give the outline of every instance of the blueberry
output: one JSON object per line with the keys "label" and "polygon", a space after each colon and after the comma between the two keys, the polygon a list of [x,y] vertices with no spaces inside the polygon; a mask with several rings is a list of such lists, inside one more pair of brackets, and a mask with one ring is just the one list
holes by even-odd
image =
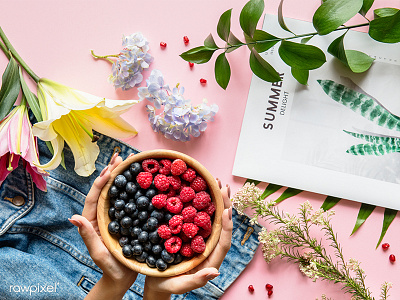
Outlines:
{"label": "blueberry", "polygon": [[158,224],[158,220],[156,218],[152,217],[150,217],[147,221],[149,231],[153,231],[157,229]]}
{"label": "blueberry", "polygon": [[140,221],[140,220],[136,218],[137,219],[133,219],[132,224],[133,227],[135,227],[139,225]]}
{"label": "blueberry", "polygon": [[110,207],[109,212],[108,210],[108,214],[111,219],[115,219],[115,211],[116,211],[115,207]]}
{"label": "blueberry", "polygon": [[113,206],[114,206],[115,202],[116,202],[117,198],[110,198],[110,205]]}
{"label": "blueberry", "polygon": [[155,268],[156,266],[156,259],[152,256],[149,255],[146,260],[147,265],[151,268]]}
{"label": "blueberry", "polygon": [[134,227],[132,228],[131,226],[130,230],[130,234],[133,239],[137,239],[139,235],[142,231],[139,227]]}
{"label": "blueberry", "polygon": [[157,196],[157,190],[155,189],[150,189],[150,188],[146,191],[145,196],[148,197],[150,199],[152,199],[156,194]]}
{"label": "blueberry", "polygon": [[116,210],[115,213],[115,219],[119,220],[123,218],[123,216],[124,218],[126,214],[124,210]]}
{"label": "blueberry", "polygon": [[169,223],[169,220],[174,216],[172,214],[168,213],[167,212],[164,216],[164,219],[166,223]]}
{"label": "blueberry", "polygon": [[143,224],[141,228],[142,230],[148,232],[149,230],[149,228],[147,222]]}
{"label": "blueberry", "polygon": [[140,211],[136,210],[130,215],[133,220],[136,220],[138,217],[139,212]]}
{"label": "blueberry", "polygon": [[150,213],[155,210],[155,208],[151,202],[150,200],[149,203],[149,204],[147,208],[147,211]]}
{"label": "blueberry", "polygon": [[124,236],[120,238],[119,241],[119,245],[122,247],[125,245],[129,244],[129,238],[125,236]]}
{"label": "blueberry", "polygon": [[119,194],[119,199],[121,199],[127,202],[128,202],[129,197],[127,193],[127,192],[124,191]]}
{"label": "blueberry", "polygon": [[153,244],[152,250],[153,254],[157,256],[160,255],[163,250],[162,246],[158,244],[154,245]]}
{"label": "blueberry", "polygon": [[165,263],[162,259],[158,259],[156,262],[156,266],[159,271],[163,271],[167,269],[168,266],[167,263]]}
{"label": "blueberry", "polygon": [[145,251],[143,251],[140,255],[135,257],[137,261],[142,262],[142,263],[145,262],[148,256],[148,253]]}
{"label": "blueberry", "polygon": [[131,173],[134,176],[136,176],[142,171],[142,167],[140,163],[136,162],[135,162],[131,164],[129,169]]}
{"label": "blueberry", "polygon": [[149,252],[152,250],[152,246],[153,246],[151,242],[147,241],[147,242],[143,244],[143,247],[144,251]]}
{"label": "blueberry", "polygon": [[153,244],[159,244],[161,240],[161,239],[158,234],[157,230],[150,232],[149,235],[149,241]]}
{"label": "blueberry", "polygon": [[138,238],[139,242],[143,243],[143,244],[148,241],[149,235],[147,231],[142,231],[138,236]]}
{"label": "blueberry", "polygon": [[128,215],[134,213],[132,212],[136,211],[136,205],[133,203],[126,203],[124,209],[124,210]]}
{"label": "blueberry", "polygon": [[152,211],[150,216],[153,217],[154,217],[160,222],[164,219],[164,215],[163,211],[159,210],[156,210]]}
{"label": "blueberry", "polygon": [[138,209],[141,210],[147,210],[148,207],[150,202],[149,198],[148,198],[145,196],[141,196],[137,199],[136,204]]}
{"label": "blueberry", "polygon": [[126,181],[131,181],[133,180],[133,176],[130,171],[129,169],[128,169],[123,172],[124,177],[128,180]]}
{"label": "blueberry", "polygon": [[140,245],[136,245],[132,247],[132,251],[134,255],[141,255],[143,251],[143,249],[142,245],[138,244]]}
{"label": "blueberry", "polygon": [[148,212],[146,211],[140,211],[138,215],[138,219],[141,221],[146,221],[148,217]]}
{"label": "blueberry", "polygon": [[131,247],[138,245],[140,245],[140,243],[138,239],[133,239],[135,240],[132,240],[130,244],[133,246]]}
{"label": "blueberry", "polygon": [[119,199],[115,201],[114,206],[116,210],[120,210],[124,209],[125,205],[125,201],[120,199]]}
{"label": "blueberry", "polygon": [[118,221],[111,221],[108,226],[108,229],[109,233],[113,235],[118,234],[120,229],[120,225],[119,225]]}
{"label": "blueberry", "polygon": [[162,260],[163,260],[167,263],[171,263],[173,262],[175,258],[174,254],[172,254],[168,252],[164,249],[163,251],[162,249],[161,256]]}
{"label": "blueberry", "polygon": [[174,258],[173,264],[178,264],[182,262],[183,261],[183,257],[180,253],[176,253],[175,256],[175,260]]}
{"label": "blueberry", "polygon": [[134,197],[136,201],[139,197],[144,196],[145,196],[145,191],[141,190],[138,190],[135,195]]}
{"label": "blueberry", "polygon": [[111,198],[115,198],[118,197],[119,192],[118,188],[114,185],[112,185],[109,190],[108,193]]}
{"label": "blueberry", "polygon": [[132,181],[128,182],[125,188],[125,190],[128,194],[133,195],[138,191],[138,189],[136,185],[132,182],[130,182]]}
{"label": "blueberry", "polygon": [[121,189],[124,188],[127,182],[127,180],[124,175],[117,175],[114,180],[114,184],[117,188]]}
{"label": "blueberry", "polygon": [[125,257],[131,257],[133,255],[132,248],[130,245],[124,245],[122,248],[122,252]]}
{"label": "blueberry", "polygon": [[129,228],[126,228],[120,227],[120,234],[124,236],[129,236],[130,234]]}
{"label": "blueberry", "polygon": [[130,217],[126,216],[122,218],[120,222],[121,227],[126,228],[127,228],[131,227],[132,223],[132,219]]}

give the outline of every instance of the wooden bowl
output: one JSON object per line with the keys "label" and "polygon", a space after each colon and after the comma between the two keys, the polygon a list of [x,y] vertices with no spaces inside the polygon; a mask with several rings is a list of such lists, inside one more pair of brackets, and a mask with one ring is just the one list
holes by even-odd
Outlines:
{"label": "wooden bowl", "polygon": [[[98,203],[97,212],[98,225],[104,243],[108,249],[114,256],[118,260],[127,267],[137,272],[154,277],[168,277],[182,274],[192,269],[197,266],[206,259],[216,246],[220,236],[222,225],[222,214],[224,207],[221,191],[216,181],[206,168],[197,161],[189,156],[179,152],[170,150],[153,150],[149,151],[143,151],[128,158],[119,165],[113,171],[109,180],[102,190]],[[212,232],[206,242],[206,248],[204,252],[189,259],[184,260],[180,263],[175,265],[169,265],[165,271],[160,271],[156,268],[149,268],[146,263],[141,263],[132,258],[127,258],[123,256],[121,247],[117,238],[111,235],[108,231],[108,225],[111,220],[108,214],[110,206],[108,191],[117,175],[121,174],[134,162],[138,162],[150,158],[158,159],[165,158],[173,160],[179,158],[186,162],[187,165],[195,170],[198,174],[204,178],[208,186],[211,198],[216,208],[213,219]]]}

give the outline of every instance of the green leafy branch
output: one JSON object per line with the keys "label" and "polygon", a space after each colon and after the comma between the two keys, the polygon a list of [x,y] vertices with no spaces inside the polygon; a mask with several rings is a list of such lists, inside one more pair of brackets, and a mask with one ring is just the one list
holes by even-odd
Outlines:
{"label": "green leafy branch", "polygon": [[[329,0],[323,1],[319,8],[315,11],[313,18],[313,25],[316,31],[303,34],[296,34],[285,25],[283,14],[283,0],[281,0],[278,10],[278,22],[281,28],[292,35],[288,37],[277,37],[265,31],[257,29],[257,25],[264,11],[264,0],[249,0],[242,9],[239,18],[240,26],[243,32],[244,42],[237,38],[231,31],[231,15],[232,9],[227,10],[220,16],[217,27],[217,34],[226,44],[222,47],[218,47],[211,33],[204,41],[204,45],[193,48],[180,55],[184,60],[199,64],[207,63],[216,51],[222,51],[215,61],[215,78],[218,84],[225,90],[228,86],[231,75],[231,69],[226,55],[243,46],[247,46],[250,51],[249,62],[252,72],[261,79],[270,82],[276,82],[281,80],[278,72],[260,54],[279,43],[278,53],[281,59],[290,67],[293,77],[301,84],[307,84],[310,70],[319,69],[326,61],[325,53],[318,47],[306,44],[313,37],[326,35],[336,31],[345,31],[342,35],[335,39],[329,46],[326,51],[338,59],[352,71],[356,73],[366,72],[370,67],[375,59],[360,51],[345,49],[344,41],[349,29],[369,26],[368,34],[371,38],[379,42],[388,43],[395,43],[400,42],[400,11],[396,8],[381,8],[374,10],[374,19],[370,21],[365,16],[375,0]],[[366,19],[365,23],[348,26],[343,25],[357,14],[361,14]],[[301,42],[292,41],[297,39]]]}

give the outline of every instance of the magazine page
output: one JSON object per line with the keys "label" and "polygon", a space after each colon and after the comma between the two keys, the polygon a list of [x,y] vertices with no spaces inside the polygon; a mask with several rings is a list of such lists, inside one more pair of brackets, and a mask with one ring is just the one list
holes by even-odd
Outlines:
{"label": "magazine page", "polygon": [[[390,138],[395,142],[400,136],[400,131],[379,125],[328,96],[318,81],[329,80],[365,94],[393,115],[400,116],[400,45],[396,44],[390,45],[378,43],[370,38],[365,32],[349,31],[345,39],[345,49],[360,50],[376,59],[369,71],[359,74],[352,73],[339,61],[326,52],[329,44],[344,32],[337,32],[324,36],[313,37],[308,43],[317,46],[325,52],[328,61],[319,69],[310,71],[308,86],[300,85],[291,75],[290,68],[278,56],[278,44],[261,55],[276,69],[282,78],[282,82],[270,83],[266,82],[253,75],[238,144],[233,171],[234,175],[366,203],[400,210],[400,153],[393,150],[383,154],[349,153],[349,149],[357,149],[358,144],[368,144],[366,137]],[[265,15],[263,30],[280,37],[290,36],[279,27],[277,16]],[[315,31],[311,23],[292,19],[285,19],[287,27],[299,34]]]}

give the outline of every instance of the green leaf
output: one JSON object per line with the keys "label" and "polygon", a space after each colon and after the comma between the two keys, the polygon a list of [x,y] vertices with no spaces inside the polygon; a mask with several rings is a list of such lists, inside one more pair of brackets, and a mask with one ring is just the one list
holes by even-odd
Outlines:
{"label": "green leaf", "polygon": [[215,77],[218,84],[225,90],[227,87],[230,79],[231,73],[231,71],[229,63],[226,57],[225,53],[221,53],[217,58],[215,64]]}
{"label": "green leaf", "polygon": [[15,59],[11,56],[8,64],[2,77],[2,83],[0,91],[0,121],[6,117],[11,110],[18,96],[20,89],[20,82],[19,78],[18,65]]}
{"label": "green leaf", "polygon": [[361,10],[359,12],[361,15],[365,16],[373,4],[374,2],[374,0],[363,0],[363,4]]}
{"label": "green leaf", "polygon": [[281,0],[278,9],[278,22],[281,28],[284,29],[284,30],[294,34],[291,30],[289,30],[284,21],[283,12],[283,1],[285,0]]}
{"label": "green leaf", "polygon": [[384,17],[391,16],[395,14],[400,10],[396,8],[392,8],[386,7],[388,8],[383,8],[375,9],[374,12],[374,17],[375,19],[380,17]]}
{"label": "green leaf", "polygon": [[300,84],[307,85],[309,76],[309,70],[304,70],[291,67],[291,73],[292,75]]}
{"label": "green leaf", "polygon": [[342,198],[339,198],[331,196],[327,196],[327,197],[324,202],[321,206],[321,210],[322,208],[325,212],[326,211],[330,209],[336,205],[341,199]]}
{"label": "green leaf", "polygon": [[253,73],[260,78],[265,81],[270,82],[274,82],[281,81],[281,79],[278,72],[266,61],[260,56],[254,48],[252,50],[251,48],[250,58],[249,63],[250,61],[250,67]]}
{"label": "green leaf", "polygon": [[247,48],[248,46],[249,50],[252,50],[254,47],[256,43],[255,39],[254,39],[245,33],[243,33],[245,38],[245,42],[247,43]]}
{"label": "green leaf", "polygon": [[235,50],[240,47],[243,43],[231,32],[230,32],[227,44],[231,47],[224,52],[229,53]]}
{"label": "green leaf", "polygon": [[261,181],[250,179],[246,179],[245,183],[255,183],[253,184],[258,185]]}
{"label": "green leaf", "polygon": [[28,102],[29,106],[33,113],[37,121],[40,122],[43,120],[40,107],[38,101],[37,96],[31,92],[31,91],[28,87],[22,74],[21,68],[19,68],[19,76],[23,94]]}
{"label": "green leaf", "polygon": [[277,200],[275,200],[275,203],[279,203],[286,199],[294,196],[302,192],[303,192],[303,190],[295,189],[296,188],[291,188],[289,187],[279,196]]}
{"label": "green leaf", "polygon": [[316,11],[313,17],[313,23],[314,27],[320,35],[325,35],[335,30],[356,15],[361,9],[363,5],[363,0],[329,0],[324,2]]}
{"label": "green leaf", "polygon": [[316,69],[322,66],[326,62],[326,58],[324,52],[316,46],[285,41],[282,42],[279,48],[279,54],[281,58],[284,62],[290,66],[298,69],[309,70]]}
{"label": "green leaf", "polygon": [[[275,45],[278,41],[277,37],[274,36],[262,30],[255,30],[253,37],[254,40],[258,42],[258,43],[254,45],[254,47],[258,53],[261,53],[266,51]],[[266,41],[272,39],[276,39],[272,41]],[[261,41],[265,41],[266,42],[259,42]]]}
{"label": "green leaf", "polygon": [[393,221],[398,211],[386,208],[384,214],[384,218],[382,228],[381,235],[378,242],[376,246],[377,249],[378,247],[386,233],[390,225]]}
{"label": "green leaf", "polygon": [[366,220],[371,214],[376,207],[376,206],[368,204],[362,203],[360,208],[359,211],[355,225],[351,234],[351,235],[355,233],[358,229]]}
{"label": "green leaf", "polygon": [[279,190],[279,189],[283,187],[281,185],[271,184],[270,182],[266,188],[260,198],[262,199],[266,199],[265,198]]}
{"label": "green leaf", "polygon": [[210,35],[204,40],[204,46],[209,49],[218,49],[218,47],[215,42],[213,38],[212,34],[208,34]]}
{"label": "green leaf", "polygon": [[204,46],[200,46],[191,49],[181,54],[180,57],[185,60],[191,62],[195,63],[200,64],[208,62],[211,58],[213,54],[217,49],[210,49]]}
{"label": "green leaf", "polygon": [[368,34],[374,39],[380,42],[387,43],[395,43],[400,42],[400,10],[393,15],[384,17],[380,17],[371,21],[370,23],[369,30]]}
{"label": "green leaf", "polygon": [[264,10],[264,0],[250,0],[250,1],[246,3],[241,12],[239,17],[240,25],[242,29],[245,33],[251,37],[252,37],[256,28],[258,22]]}
{"label": "green leaf", "polygon": [[345,33],[334,40],[329,46],[327,50],[330,54],[337,58],[343,63],[347,66],[348,66],[346,55],[344,47],[344,38],[347,33],[347,30]]}
{"label": "green leaf", "polygon": [[229,9],[222,14],[219,20],[217,27],[217,32],[220,38],[225,41],[228,42],[230,32],[231,20],[231,13],[232,9]]}
{"label": "green leaf", "polygon": [[311,36],[303,38],[302,40],[301,38],[301,43],[304,44],[305,44],[310,40],[312,40],[310,39],[314,36],[312,34]]}

